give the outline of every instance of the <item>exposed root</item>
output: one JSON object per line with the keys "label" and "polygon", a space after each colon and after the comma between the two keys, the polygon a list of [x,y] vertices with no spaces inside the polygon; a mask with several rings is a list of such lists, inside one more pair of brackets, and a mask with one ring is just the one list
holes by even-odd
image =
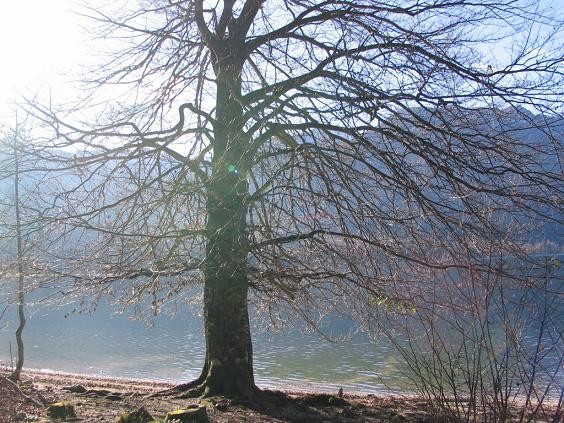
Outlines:
{"label": "exposed root", "polygon": [[[186,393],[199,388],[202,383],[202,377],[200,377],[193,381],[175,386],[171,388],[163,390],[147,395],[146,394],[146,398],[151,398],[167,396],[175,396],[179,394],[178,398],[182,398],[182,394]],[[185,397],[188,398],[195,398],[193,397]]]}
{"label": "exposed root", "polygon": [[263,391],[258,388],[259,387],[254,386],[248,390],[237,392],[226,393],[212,389],[204,383],[196,390],[202,394],[198,396],[202,399],[214,399],[221,398],[227,401],[231,405],[241,406],[247,408],[259,411],[263,409]]}
{"label": "exposed root", "polygon": [[[182,389],[181,393],[177,395],[174,396],[174,398],[179,399],[186,399],[193,398],[204,397],[205,393],[205,384],[199,384],[201,385],[197,385],[190,388],[186,388]],[[189,384],[184,384],[183,387]]]}
{"label": "exposed root", "polygon": [[123,400],[125,395],[131,395],[131,393],[113,392],[108,390],[102,389],[87,389],[81,385],[63,386],[62,390],[81,395],[87,397],[96,397],[103,398],[115,401]]}
{"label": "exposed root", "polygon": [[232,405],[238,405],[257,410],[262,409],[261,400],[263,393],[258,387],[254,386],[250,389],[250,392],[241,392],[228,394],[211,389],[207,383],[207,379],[201,376],[193,381],[175,386],[171,388],[152,393],[145,396],[146,398],[171,397],[175,399],[191,399],[198,398],[202,399],[217,398],[222,398],[226,400]]}
{"label": "exposed root", "polygon": [[175,399],[190,399],[199,398],[203,400],[210,398],[216,400],[219,398],[223,399],[231,405],[237,405],[257,410],[261,410],[261,402],[262,392],[258,387],[254,386],[250,392],[244,393],[242,392],[236,395],[226,395],[220,392],[216,392],[207,385],[205,381],[200,383],[196,380],[188,383],[179,385],[172,388],[148,395],[147,398],[167,396],[171,396]]}

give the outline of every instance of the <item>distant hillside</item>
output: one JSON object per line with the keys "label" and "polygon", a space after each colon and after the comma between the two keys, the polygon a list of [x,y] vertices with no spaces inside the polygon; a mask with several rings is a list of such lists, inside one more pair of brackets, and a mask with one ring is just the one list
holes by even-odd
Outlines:
{"label": "distant hillside", "polygon": [[[467,154],[469,150],[465,149],[461,140],[457,139],[456,134],[461,134],[465,140],[469,139],[483,147],[484,151],[498,143],[520,155],[522,159],[522,167],[533,179],[548,174],[552,175],[550,179],[561,181],[554,189],[564,194],[562,146],[564,145],[564,118],[531,113],[525,109],[509,109],[501,110],[489,108],[463,110],[453,107],[447,107],[440,112],[419,108],[410,110],[381,121],[379,125],[369,136],[375,144],[390,154],[403,156],[408,165],[422,174],[431,174],[430,166],[417,151],[425,148],[417,145],[412,148],[410,143],[426,142],[440,150],[448,145],[450,150],[444,165],[450,165],[448,158],[456,156],[457,149]],[[564,253],[564,242],[562,230],[563,215],[562,198],[551,198],[557,206],[552,208],[539,204],[531,204],[532,208],[546,215],[546,220],[539,215],[534,224],[536,228],[534,238],[529,242],[556,244],[559,251]],[[437,186],[443,185],[446,195],[442,198],[437,197],[437,201],[447,201],[449,187],[436,176],[430,176],[431,182],[427,181],[427,185],[433,185],[433,177]],[[499,157],[483,157],[495,161],[487,165],[492,167],[505,165],[502,161],[507,158]],[[444,132],[427,130],[427,121]],[[386,161],[378,161],[377,165],[384,170],[388,167]],[[436,196],[436,192],[429,189],[425,192],[431,197]],[[482,175],[472,175],[475,179],[480,179]],[[516,177],[509,172],[507,177]],[[492,134],[489,138],[484,134]]]}
{"label": "distant hillside", "polygon": [[[529,151],[535,152],[536,156],[529,166],[529,170],[541,174],[547,172],[563,177],[561,155],[564,138],[564,118],[531,113],[524,109],[511,110],[481,109],[470,109],[461,114],[460,110],[447,108],[440,113],[427,110],[416,109],[404,112],[406,119],[399,121],[399,115],[387,122],[383,121],[368,137],[372,138],[376,146],[386,153],[405,156],[407,161],[420,160],[417,164],[419,171],[424,172],[426,164],[415,154],[411,154],[408,150],[410,139],[399,139],[399,137],[409,138],[409,134],[414,134],[432,143],[442,146],[445,142],[445,135],[422,130],[417,124],[419,119],[423,122],[430,122],[440,127],[445,121],[450,128],[469,136],[475,136],[485,142],[484,132],[494,134],[498,141],[505,139],[509,142],[513,139],[520,141],[514,145],[518,149],[520,144]],[[35,208],[38,202],[45,207],[56,205],[57,193],[64,189],[72,188],[78,183],[85,180],[85,174],[79,175],[69,170],[56,174],[47,175],[41,170],[54,165],[37,160],[24,154],[22,158],[22,192],[24,205],[28,202]],[[1,211],[0,232],[7,234],[13,219],[13,155],[11,148],[5,144],[0,146],[0,201]],[[540,211],[546,213],[551,219],[537,218],[538,229],[532,242],[549,242],[555,244],[560,252],[564,252],[564,242],[562,230],[563,213],[561,207],[558,211],[546,209]],[[103,179],[103,174],[111,173],[112,162],[98,168],[96,176],[88,180],[88,184],[95,184]],[[372,158],[376,167],[386,170],[387,164],[375,153]],[[106,199],[113,197],[112,192],[119,184],[109,186]],[[10,239],[4,241],[4,248],[12,250]],[[557,188],[562,193],[564,186],[562,182]],[[406,135],[396,134],[398,127]],[[74,159],[69,153],[69,164]],[[89,204],[82,204],[81,207],[88,208]],[[37,214],[37,209],[28,215]],[[82,242],[77,236],[75,242]],[[563,202],[561,197],[555,201]]]}

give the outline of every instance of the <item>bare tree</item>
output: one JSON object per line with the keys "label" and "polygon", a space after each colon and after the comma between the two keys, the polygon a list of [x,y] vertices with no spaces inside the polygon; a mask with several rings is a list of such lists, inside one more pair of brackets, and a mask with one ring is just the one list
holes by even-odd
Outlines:
{"label": "bare tree", "polygon": [[17,349],[16,365],[9,377],[14,383],[19,381],[25,358],[24,351],[23,332],[26,323],[25,310],[25,292],[26,290],[24,278],[24,252],[22,228],[21,203],[22,202],[21,189],[21,174],[20,170],[21,162],[19,149],[22,147],[19,138],[21,135],[16,116],[16,124],[10,137],[11,139],[6,141],[6,147],[12,150],[9,155],[11,164],[13,164],[13,169],[7,174],[12,176],[13,180],[11,201],[9,202],[12,207],[7,207],[9,213],[13,213],[13,219],[9,219],[13,223],[2,221],[3,225],[7,224],[13,228],[13,231],[8,231],[12,236],[15,243],[15,271],[17,282],[18,326],[15,333]]}
{"label": "bare tree", "polygon": [[[14,382],[19,382],[25,358],[23,334],[26,324],[26,297],[33,291],[48,281],[47,274],[43,272],[49,268],[43,261],[52,262],[49,251],[55,247],[55,242],[42,231],[50,222],[41,215],[42,211],[35,206],[40,203],[39,198],[49,192],[49,185],[38,170],[39,164],[33,155],[26,154],[31,142],[27,116],[19,120],[16,112],[16,124],[12,127],[2,128],[0,144],[0,275],[2,282],[0,289],[0,304],[6,304],[2,313],[3,317],[11,304],[17,304],[17,327],[15,332],[17,352],[15,368],[9,378]],[[49,234],[55,236],[55,231]],[[38,297],[34,301],[41,301]]]}
{"label": "bare tree", "polygon": [[18,303],[18,318],[19,323],[16,331],[17,355],[16,366],[9,379],[13,381],[19,381],[24,362],[24,352],[23,331],[26,323],[25,314],[25,292],[23,266],[23,256],[22,235],[20,207],[20,162],[17,143],[18,129],[16,124],[14,140],[13,141],[13,151],[15,168],[14,173],[14,203],[17,252]]}
{"label": "bare tree", "polygon": [[[259,393],[254,383],[248,303],[253,300],[258,311],[277,324],[299,318],[315,329],[325,313],[340,312],[369,324],[385,297],[408,305],[430,288],[425,272],[450,269],[490,271],[486,250],[524,255],[527,233],[510,231],[515,222],[557,221],[562,214],[561,141],[553,127],[562,117],[562,21],[537,1],[498,0],[470,1],[369,0],[351,1],[272,0],[176,1],[155,0],[117,3],[115,9],[88,9],[103,38],[115,37],[116,53],[89,78],[101,97],[109,86],[123,98],[101,112],[99,122],[89,125],[36,104],[34,113],[55,130],[56,136],[36,144],[36,153],[60,172],[72,174],[45,212],[53,220],[66,224],[75,238],[82,238],[58,272],[99,294],[119,295],[129,304],[149,298],[155,310],[172,299],[195,292],[192,288],[202,282],[207,356],[201,376],[190,387],[199,395],[219,394],[254,401]],[[532,127],[540,131],[540,139],[521,136]]]}
{"label": "bare tree", "polygon": [[[385,305],[376,324],[392,341],[403,358],[405,376],[413,382],[411,388],[429,401],[441,416],[459,422],[557,421],[562,404],[562,384],[560,368],[564,359],[563,331],[558,323],[562,319],[561,298],[556,294],[561,278],[554,278],[555,264],[542,267],[520,262],[513,257],[491,257],[497,268],[482,273],[471,268],[453,272],[432,271],[428,276],[433,283],[415,300],[406,305],[389,298],[379,299]],[[503,269],[509,266],[522,268],[520,278],[513,276],[507,278]]]}

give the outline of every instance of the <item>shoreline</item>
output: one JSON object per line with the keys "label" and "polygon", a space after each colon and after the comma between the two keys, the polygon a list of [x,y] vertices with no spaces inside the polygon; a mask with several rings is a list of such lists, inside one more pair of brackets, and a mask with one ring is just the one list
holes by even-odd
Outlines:
{"label": "shoreline", "polygon": [[[36,369],[23,367],[22,372],[22,376],[26,379],[28,379],[37,384],[53,386],[65,386],[73,384],[81,384],[94,388],[111,386],[116,388],[128,386],[132,387],[136,390],[141,390],[151,392],[174,387],[174,383],[155,380],[145,379],[126,378],[101,375],[96,375],[85,373],[77,373],[67,372],[49,369]],[[10,373],[11,369],[4,365],[0,365],[0,374],[4,375]]]}
{"label": "shoreline", "polygon": [[[144,378],[127,377],[86,373],[69,372],[51,369],[24,368],[22,370],[22,377],[40,385],[56,387],[62,387],[75,384],[83,385],[95,389],[111,387],[113,389],[125,391],[132,390],[149,394],[155,392],[171,388],[191,381],[188,380],[179,380],[175,381]],[[330,384],[332,389],[327,388],[311,389],[305,386],[300,387],[292,384],[283,382],[275,385],[256,383],[257,387],[261,390],[282,392],[291,395],[322,395],[337,396],[339,388],[337,384]],[[424,400],[421,395],[413,392],[401,391],[364,392],[356,390],[343,390],[344,396],[348,398],[360,399],[367,398],[389,398],[413,401],[420,401]],[[5,376],[11,373],[11,368],[0,360],[0,376]],[[557,399],[545,399],[544,404],[554,407],[558,405]],[[514,399],[514,404],[520,404],[525,399]]]}
{"label": "shoreline", "polygon": [[[346,392],[342,395],[312,390],[265,388],[258,404],[252,405],[235,402],[221,397],[202,398],[181,398],[177,392],[162,393],[180,383],[154,380],[71,373],[44,369],[26,369],[22,370],[22,381],[18,387],[4,378],[0,377],[0,423],[31,422],[47,423],[51,421],[47,415],[47,405],[63,401],[73,405],[80,422],[115,422],[118,417],[142,408],[161,421],[168,412],[189,407],[204,408],[211,423],[222,423],[244,421],[249,423],[332,422],[375,422],[429,423],[445,419],[447,411],[436,406],[419,396],[411,394],[392,394],[378,395],[370,393],[352,393]],[[533,418],[530,422],[559,421],[561,410],[546,403],[541,411],[542,419]],[[0,376],[7,376],[11,372],[9,367],[0,365]],[[515,403],[511,410],[511,416],[518,416],[520,409]],[[463,399],[457,398],[458,407],[464,407],[468,405]]]}
{"label": "shoreline", "polygon": [[[64,401],[73,405],[81,422],[115,421],[119,417],[143,407],[154,417],[161,419],[169,412],[192,406],[205,408],[211,423],[222,423],[244,421],[249,423],[316,422],[372,422],[391,421],[419,423],[433,421],[428,419],[430,411],[426,403],[417,397],[379,396],[372,394],[346,393],[342,396],[309,390],[291,389],[284,390],[264,388],[259,407],[247,405],[216,397],[205,399],[193,398],[181,399],[175,392],[156,396],[150,395],[175,387],[177,383],[116,377],[72,373],[41,369],[24,368],[22,372],[22,382],[18,391],[12,383],[0,377],[0,423],[29,422],[49,423],[46,408],[48,404]],[[0,366],[0,376],[7,376],[10,372],[10,367]],[[27,403],[26,398],[35,400],[33,404]],[[37,406],[40,402],[44,404],[43,408]]]}
{"label": "shoreline", "polygon": [[[30,368],[24,367],[22,374],[32,377],[35,381],[44,383],[67,379],[85,383],[90,386],[105,385],[121,386],[127,385],[142,389],[167,389],[190,381],[178,380],[158,379],[108,375],[102,374],[70,372],[46,368]],[[305,394],[321,394],[336,395],[341,386],[347,396],[356,398],[371,397],[419,398],[417,394],[399,390],[363,391],[356,389],[347,389],[347,386],[329,382],[324,385],[314,386],[299,385],[279,379],[277,383],[270,384],[262,379],[257,382],[257,387],[263,390],[279,391],[288,393]],[[10,367],[4,362],[0,361],[0,375],[11,372]]]}

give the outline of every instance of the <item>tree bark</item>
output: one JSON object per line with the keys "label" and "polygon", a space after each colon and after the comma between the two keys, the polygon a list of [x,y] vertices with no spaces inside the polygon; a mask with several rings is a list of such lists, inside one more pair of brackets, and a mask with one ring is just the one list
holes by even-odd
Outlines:
{"label": "tree bark", "polygon": [[205,321],[207,373],[204,384],[204,396],[219,395],[253,402],[258,391],[254,383],[252,345],[248,311],[248,292],[247,259],[248,247],[246,222],[248,189],[245,149],[247,144],[240,126],[240,118],[243,112],[240,102],[241,85],[238,66],[228,65],[216,69],[217,81],[217,96],[216,123],[214,127],[214,155],[212,161],[212,176],[208,185],[207,212],[207,230],[208,240],[205,270],[204,315]]}

